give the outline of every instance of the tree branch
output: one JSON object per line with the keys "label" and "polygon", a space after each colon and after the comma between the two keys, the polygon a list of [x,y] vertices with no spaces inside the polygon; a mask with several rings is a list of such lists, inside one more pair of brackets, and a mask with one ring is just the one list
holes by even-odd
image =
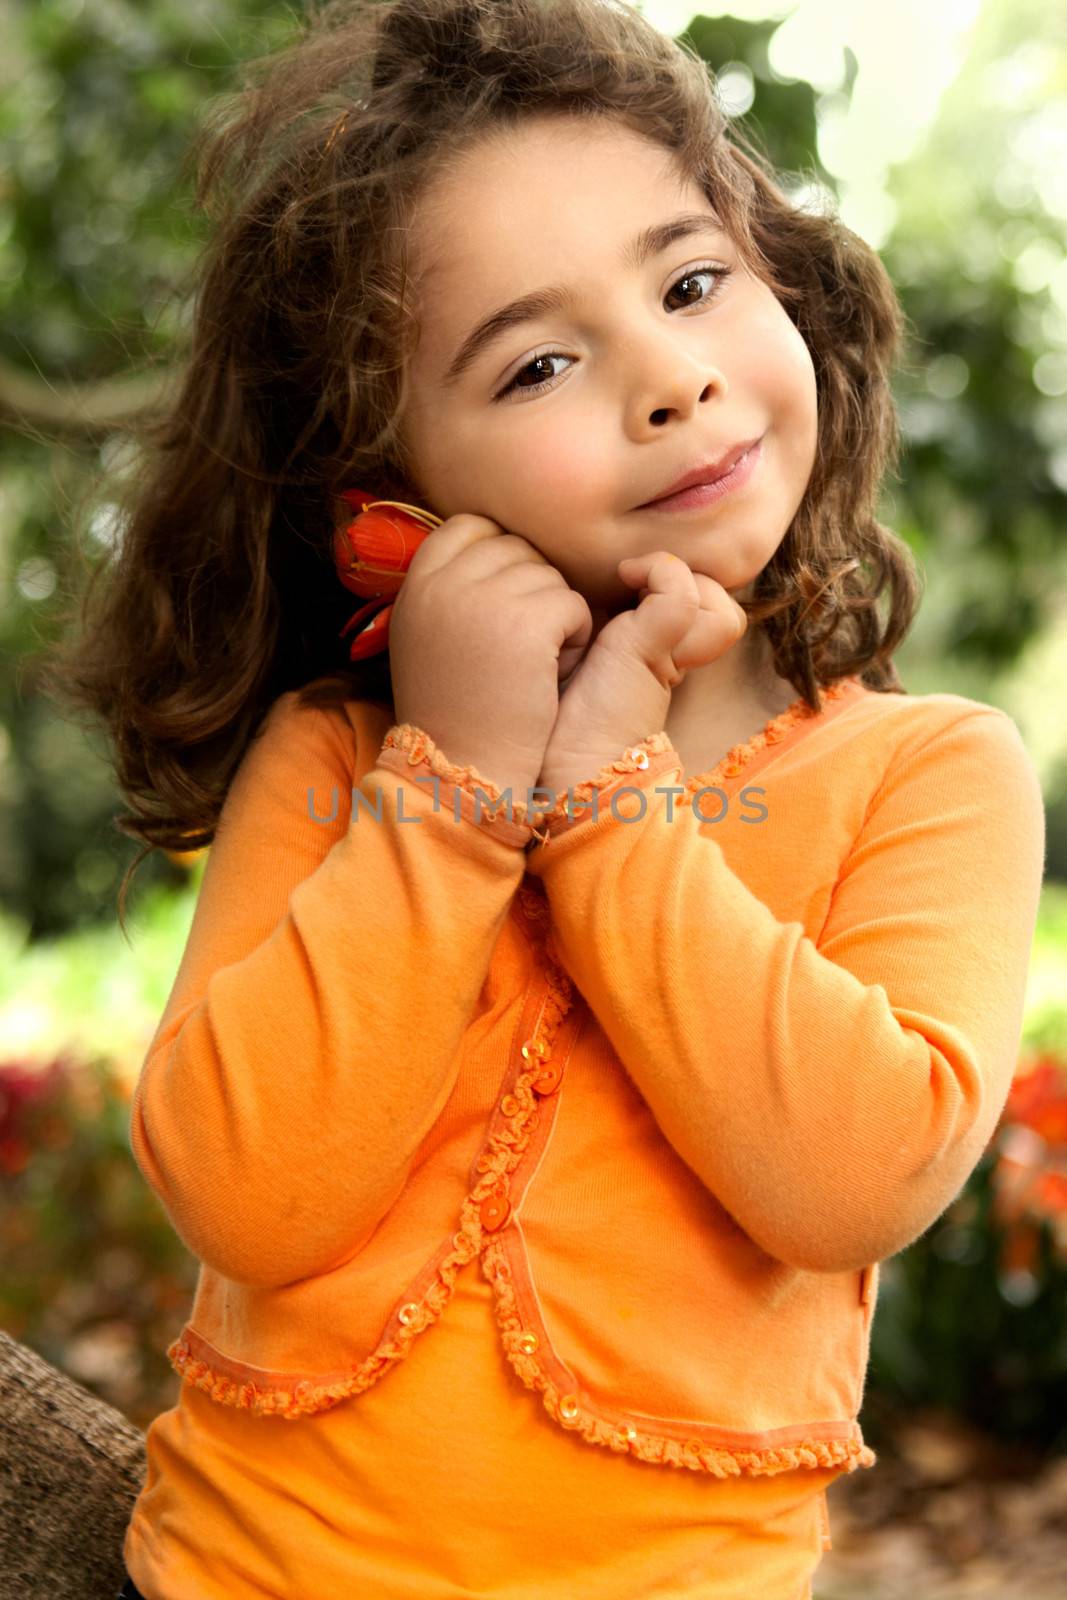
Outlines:
{"label": "tree branch", "polygon": [[0,1592],[26,1600],[51,1600],[57,1596],[77,1596],[79,1600],[113,1600],[124,1578],[123,1543],[134,1501],[143,1484],[146,1467],[144,1435],[119,1412],[0,1330]]}
{"label": "tree branch", "polygon": [[27,429],[90,438],[109,434],[160,406],[171,374],[165,370],[140,374],[133,373],[86,383],[56,383],[37,374],[32,374],[0,358],[0,422],[21,432]]}

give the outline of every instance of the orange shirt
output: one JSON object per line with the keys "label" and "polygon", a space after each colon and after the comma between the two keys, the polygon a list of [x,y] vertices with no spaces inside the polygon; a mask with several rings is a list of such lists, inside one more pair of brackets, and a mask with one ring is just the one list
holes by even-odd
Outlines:
{"label": "orange shirt", "polygon": [[561,1595],[669,1595],[803,1600],[826,1539],[825,1484],[874,1460],[857,1424],[880,1260],[911,1243],[956,1196],[989,1140],[1011,1083],[1044,859],[1044,819],[1038,780],[1011,719],[956,695],[877,694],[848,678],[811,714],[798,703],[670,798],[681,763],[661,732],[594,776],[602,811],[568,824],[556,806],[545,846],[526,850],[528,827],[473,810],[474,773],[454,766],[426,735],[359,701],[325,712],[283,694],[239,768],[226,800],[183,960],[133,1098],[130,1139],[137,1162],[202,1267],[191,1316],[168,1354],[187,1382],[148,1433],[148,1476],[127,1531],[127,1568],[149,1600],[323,1593]]}

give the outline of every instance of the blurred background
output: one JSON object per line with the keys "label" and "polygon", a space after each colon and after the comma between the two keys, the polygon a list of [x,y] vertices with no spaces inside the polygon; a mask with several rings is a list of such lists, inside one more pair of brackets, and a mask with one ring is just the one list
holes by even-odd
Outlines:
{"label": "blurred background", "polygon": [[[687,38],[716,71],[723,108],[766,149],[798,206],[835,209],[885,260],[913,329],[897,389],[907,448],[879,513],[916,552],[926,590],[917,623],[896,660],[909,692],[953,691],[1001,707],[1015,718],[1041,777],[1048,817],[1048,861],[1016,1081],[998,1130],[966,1190],[926,1236],[884,1266],[862,1422],[880,1466],[833,1486],[833,1548],[819,1569],[817,1596],[1016,1595],[1031,1600],[1067,1593],[1067,830],[1067,35],[1061,10],[1030,0],[736,2],[728,13],[694,14],[691,0],[647,0],[639,7],[661,31]],[[102,735],[62,719],[38,689],[39,655],[56,638],[58,610],[122,534],[107,486],[134,460],[125,426],[159,391],[189,314],[192,270],[202,233],[184,160],[196,122],[242,61],[284,44],[302,16],[301,0],[0,0],[0,770],[0,1327],[142,1426],[174,1401],[178,1381],[163,1353],[184,1322],[197,1271],[135,1167],[128,1145],[128,1097],[177,970],[205,859],[160,854],[137,869],[126,941],[115,918],[118,883],[137,847],[113,825],[119,803]]]}

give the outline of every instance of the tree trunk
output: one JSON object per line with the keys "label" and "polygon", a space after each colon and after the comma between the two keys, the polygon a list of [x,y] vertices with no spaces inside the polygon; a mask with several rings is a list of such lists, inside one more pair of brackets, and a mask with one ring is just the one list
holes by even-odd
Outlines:
{"label": "tree trunk", "polygon": [[0,1600],[115,1600],[124,1581],[123,1541],[133,1504],[145,1478],[144,1435],[120,1413],[0,1330]]}

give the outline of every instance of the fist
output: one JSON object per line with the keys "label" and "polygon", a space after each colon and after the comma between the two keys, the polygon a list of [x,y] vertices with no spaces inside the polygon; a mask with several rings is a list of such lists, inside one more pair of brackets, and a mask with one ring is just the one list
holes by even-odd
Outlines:
{"label": "fist", "polygon": [[541,781],[555,792],[594,776],[599,767],[617,758],[623,749],[664,728],[672,692],[689,670],[717,659],[738,642],[748,628],[746,612],[717,581],[693,571],[675,554],[662,550],[620,561],[617,570],[622,581],[638,591],[639,604],[616,615],[602,628],[561,696],[558,715],[545,753]]}

